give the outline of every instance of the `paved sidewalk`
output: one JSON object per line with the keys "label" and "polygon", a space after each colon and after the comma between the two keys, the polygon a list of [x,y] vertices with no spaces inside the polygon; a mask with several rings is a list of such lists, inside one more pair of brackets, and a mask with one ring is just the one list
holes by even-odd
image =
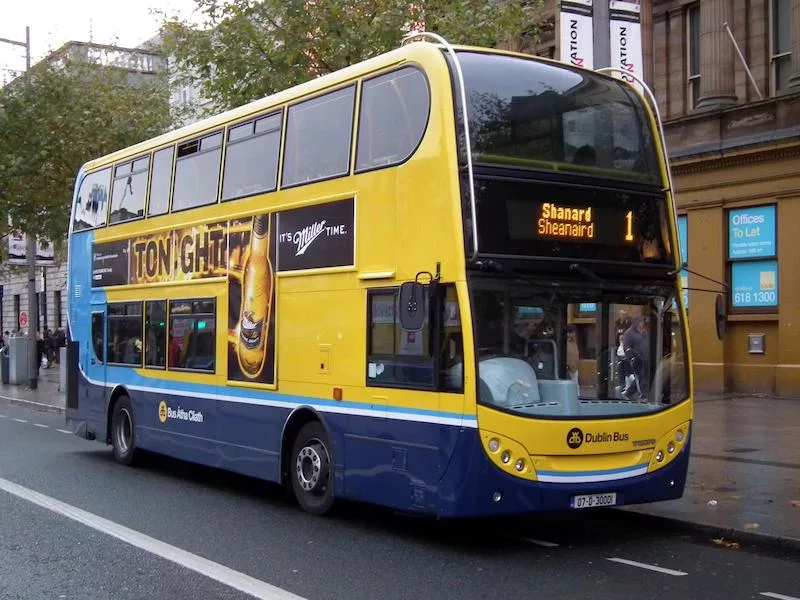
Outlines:
{"label": "paved sidewalk", "polygon": [[58,364],[48,369],[40,369],[39,377],[36,390],[32,390],[26,385],[20,385],[0,384],[0,401],[6,401],[14,403],[32,406],[40,410],[63,413],[65,411],[66,397],[65,393],[59,390],[60,369]]}
{"label": "paved sidewalk", "polygon": [[[722,545],[737,541],[776,544],[800,550],[800,400],[737,395],[700,398],[696,403],[689,474],[684,495],[681,499],[645,505],[627,507],[622,510],[667,520],[673,526],[705,531]],[[57,366],[41,371],[37,391],[23,386],[0,385],[0,400],[29,405],[41,410],[64,412],[65,396],[59,389],[59,370]]]}
{"label": "paved sidewalk", "polygon": [[764,541],[800,549],[800,400],[767,397],[737,396],[696,401],[689,475],[684,496],[677,500],[631,507],[624,509],[670,520],[678,524],[703,529],[714,536],[723,545],[732,541]]}

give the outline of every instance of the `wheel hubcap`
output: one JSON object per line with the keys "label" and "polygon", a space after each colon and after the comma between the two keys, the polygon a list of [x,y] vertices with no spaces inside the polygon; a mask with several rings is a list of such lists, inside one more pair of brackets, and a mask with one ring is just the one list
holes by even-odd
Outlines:
{"label": "wheel hubcap", "polygon": [[297,480],[303,490],[312,493],[320,493],[324,491],[327,483],[329,461],[327,452],[324,446],[317,440],[312,440],[300,450],[296,460],[296,468],[295,468]]}
{"label": "wheel hubcap", "polygon": [[131,446],[132,436],[132,420],[129,412],[126,408],[120,409],[118,424],[116,430],[116,438],[117,446],[121,454],[127,454]]}

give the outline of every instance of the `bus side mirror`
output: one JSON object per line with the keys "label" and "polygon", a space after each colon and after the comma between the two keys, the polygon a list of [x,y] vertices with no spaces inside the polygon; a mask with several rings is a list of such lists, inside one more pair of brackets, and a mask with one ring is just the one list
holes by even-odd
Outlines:
{"label": "bus side mirror", "polygon": [[724,340],[727,333],[727,315],[725,301],[722,295],[717,295],[715,306],[715,316],[717,336],[719,340]]}
{"label": "bus side mirror", "polygon": [[420,331],[423,327],[426,315],[425,306],[425,286],[415,281],[401,284],[398,302],[398,312],[400,325],[404,330],[411,331]]}

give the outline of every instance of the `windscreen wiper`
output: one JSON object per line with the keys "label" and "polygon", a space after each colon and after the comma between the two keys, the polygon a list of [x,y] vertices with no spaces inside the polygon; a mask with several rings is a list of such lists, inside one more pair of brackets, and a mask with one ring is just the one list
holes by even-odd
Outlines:
{"label": "windscreen wiper", "polygon": [[477,267],[482,270],[505,274],[534,285],[540,285],[541,281],[521,273],[516,270],[491,259],[479,259],[471,262]]}
{"label": "windscreen wiper", "polygon": [[578,263],[571,263],[569,269],[571,271],[580,273],[601,283],[606,283],[606,280],[599,276],[595,273],[582,265]]}

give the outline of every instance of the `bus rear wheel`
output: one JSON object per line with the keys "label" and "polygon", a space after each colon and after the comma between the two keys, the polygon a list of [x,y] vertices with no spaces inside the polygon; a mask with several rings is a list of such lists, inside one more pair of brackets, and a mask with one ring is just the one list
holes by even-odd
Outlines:
{"label": "bus rear wheel", "polygon": [[114,457],[117,462],[128,466],[133,464],[136,452],[135,425],[135,420],[134,413],[130,399],[126,396],[121,396],[114,405],[111,429],[111,439]]}
{"label": "bus rear wheel", "polygon": [[290,460],[290,472],[293,492],[299,504],[306,512],[316,515],[322,515],[329,511],[334,501],[333,478],[333,472],[329,440],[322,424],[317,421],[312,421],[303,426],[294,440]]}

